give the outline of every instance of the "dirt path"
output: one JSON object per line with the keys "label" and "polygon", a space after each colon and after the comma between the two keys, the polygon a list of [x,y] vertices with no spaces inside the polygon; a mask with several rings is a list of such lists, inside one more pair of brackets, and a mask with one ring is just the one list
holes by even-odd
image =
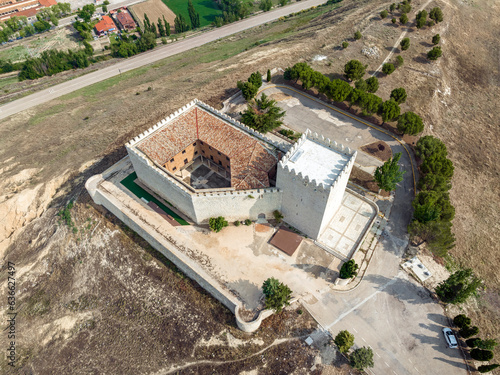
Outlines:
{"label": "dirt path", "polygon": [[175,366],[168,369],[159,371],[154,375],[165,375],[175,373],[190,367],[200,365],[221,365],[231,363],[240,362],[254,357],[263,353],[272,347],[278,345],[282,344],[289,341],[299,340],[300,339],[305,338],[305,336],[301,336],[297,337],[287,338],[278,339],[266,347],[257,352],[245,357],[239,359],[226,361],[217,361],[203,360],[192,362],[190,362],[180,366]]}
{"label": "dirt path", "polygon": [[[391,50],[387,56],[377,69],[373,72],[372,77],[376,77],[381,70],[384,64],[388,62],[392,57],[396,49],[399,45],[401,41],[406,35],[408,33],[409,27],[407,27],[405,31],[401,33],[401,34],[393,46]],[[417,13],[423,10],[432,0],[427,0],[427,2],[422,5],[416,12]]]}

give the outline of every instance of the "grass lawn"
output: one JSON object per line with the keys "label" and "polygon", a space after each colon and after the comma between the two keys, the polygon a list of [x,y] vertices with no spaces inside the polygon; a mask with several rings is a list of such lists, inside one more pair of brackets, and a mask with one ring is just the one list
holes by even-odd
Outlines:
{"label": "grass lawn", "polygon": [[[200,20],[201,26],[211,25],[210,24],[215,21],[215,17],[222,14],[215,1],[213,0],[192,0],[195,11],[200,14]],[[190,20],[187,8],[189,2],[185,0],[161,0],[176,14],[181,13],[184,17],[190,26]]]}
{"label": "grass lawn", "polygon": [[1,51],[0,52],[0,59],[5,60],[9,60],[13,62],[21,60],[25,60],[25,58],[28,54],[28,50],[23,45],[19,45],[14,47],[5,49]]}

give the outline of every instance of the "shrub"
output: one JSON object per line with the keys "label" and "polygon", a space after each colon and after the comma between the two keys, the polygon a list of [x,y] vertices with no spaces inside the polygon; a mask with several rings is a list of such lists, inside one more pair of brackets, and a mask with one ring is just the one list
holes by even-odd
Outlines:
{"label": "shrub", "polygon": [[249,219],[247,219],[243,222],[246,223],[244,224],[248,226],[252,224],[252,221]]}
{"label": "shrub", "polygon": [[441,47],[437,46],[436,46],[427,53],[427,58],[430,60],[436,60],[440,57],[442,56],[442,52]]}
{"label": "shrub", "polygon": [[357,275],[357,271],[359,267],[353,259],[351,259],[343,264],[340,271],[340,278],[345,279],[353,278]]}
{"label": "shrub", "polygon": [[239,226],[241,224],[239,220],[237,220],[234,222],[234,226]]}
{"label": "shrub", "polygon": [[265,304],[266,308],[271,309],[277,312],[281,312],[284,306],[289,305],[289,300],[290,302],[292,292],[288,286],[280,282],[276,279],[271,277],[265,280],[262,287],[265,298]]}
{"label": "shrub", "polygon": [[465,315],[464,314],[460,314],[456,316],[455,316],[453,320],[453,322],[457,327],[462,328],[470,326],[471,322],[471,319]]}
{"label": "shrub", "polygon": [[277,223],[281,223],[282,219],[283,219],[283,215],[282,214],[279,210],[275,210],[273,213],[273,215]]}
{"label": "shrub", "polygon": [[345,65],[344,70],[344,74],[348,79],[353,80],[357,80],[363,77],[365,73],[366,66],[363,65],[360,61],[356,60],[351,60]]}
{"label": "shrub", "polygon": [[371,93],[375,93],[378,89],[379,87],[379,83],[377,78],[375,77],[371,77],[366,80],[367,87],[367,91]]}
{"label": "shrub", "polygon": [[407,14],[405,13],[403,13],[400,18],[400,21],[402,25],[403,25],[407,24],[409,20]]}
{"label": "shrub", "polygon": [[345,49],[349,46],[349,43],[347,41],[343,41],[345,42],[342,42],[342,48]]}
{"label": "shrub", "polygon": [[397,21],[396,18],[392,18],[392,20],[391,20],[393,24],[396,24]]}
{"label": "shrub", "polygon": [[216,232],[220,232],[224,227],[228,226],[228,222],[221,216],[220,216],[216,218],[210,218],[209,221],[209,226],[212,231]]}
{"label": "shrub", "polygon": [[459,335],[466,339],[476,335],[479,333],[479,328],[476,326],[470,326],[472,327],[466,326],[459,330]]}
{"label": "shrub", "polygon": [[362,91],[367,91],[367,84],[365,80],[364,79],[360,79],[356,81],[355,84],[356,89],[358,89]]}
{"label": "shrub", "polygon": [[479,374],[480,373],[486,373],[491,371],[495,369],[500,366],[499,364],[492,364],[488,365],[482,365],[478,367]]}
{"label": "shrub", "polygon": [[396,58],[397,67],[399,67],[403,66],[404,62],[404,60],[402,56],[398,55]]}
{"label": "shrub", "polygon": [[394,100],[399,104],[406,102],[407,96],[407,94],[404,88],[396,88],[391,91],[390,98]]}
{"label": "shrub", "polygon": [[489,361],[494,358],[492,357],[494,356],[492,351],[475,348],[470,351],[470,354],[473,359],[479,361]]}
{"label": "shrub", "polygon": [[362,37],[362,35],[360,31],[356,31],[354,35],[354,39],[357,40],[361,39]]}
{"label": "shrub", "polygon": [[436,45],[440,43],[440,36],[441,35],[437,34],[433,36],[432,41],[433,44]]}
{"label": "shrub", "polygon": [[410,39],[408,38],[403,38],[400,43],[400,46],[403,51],[408,50],[410,46]]}
{"label": "shrub", "polygon": [[477,339],[476,344],[477,347],[481,349],[488,350],[492,350],[499,344],[493,339],[488,339],[484,340],[480,339]]}
{"label": "shrub", "polygon": [[471,338],[466,340],[466,345],[471,348],[473,348],[477,347],[477,341],[481,339],[478,338]]}
{"label": "shrub", "polygon": [[387,10],[383,10],[380,14],[380,16],[383,20],[384,19],[388,16],[388,12]]}
{"label": "shrub", "polygon": [[164,44],[164,45],[168,43],[166,38],[164,37],[162,37],[161,40],[162,44]]}
{"label": "shrub", "polygon": [[[450,275],[449,278],[440,283],[436,288],[436,292],[438,296],[443,302],[455,304],[465,302],[470,297],[477,294],[477,289],[482,286],[482,281],[474,275],[471,269],[461,269]],[[474,333],[467,337],[461,336],[465,338],[471,337]]]}
{"label": "shrub", "polygon": [[336,336],[334,340],[335,345],[336,345],[341,353],[347,353],[349,350],[354,344],[354,335],[349,332],[346,330],[341,330]]}
{"label": "shrub", "polygon": [[382,72],[387,75],[389,75],[396,70],[393,64],[391,63],[385,63],[382,68]]}
{"label": "shrub", "polygon": [[359,370],[363,370],[368,367],[374,367],[373,356],[373,352],[371,348],[363,347],[357,349],[351,354],[350,358],[351,366]]}
{"label": "shrub", "polygon": [[268,82],[271,82],[272,76],[271,72],[268,68],[267,73],[266,81]]}
{"label": "shrub", "polygon": [[423,120],[416,114],[412,112],[408,111],[403,114],[399,117],[397,125],[397,129],[404,134],[416,135],[422,132],[424,128]]}

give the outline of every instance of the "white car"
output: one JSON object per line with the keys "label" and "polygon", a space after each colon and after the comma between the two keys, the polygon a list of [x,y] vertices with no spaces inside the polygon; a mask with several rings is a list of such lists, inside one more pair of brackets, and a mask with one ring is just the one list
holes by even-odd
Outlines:
{"label": "white car", "polygon": [[443,328],[442,330],[448,347],[450,348],[454,348],[458,347],[458,343],[456,337],[453,333],[453,331],[449,328]]}

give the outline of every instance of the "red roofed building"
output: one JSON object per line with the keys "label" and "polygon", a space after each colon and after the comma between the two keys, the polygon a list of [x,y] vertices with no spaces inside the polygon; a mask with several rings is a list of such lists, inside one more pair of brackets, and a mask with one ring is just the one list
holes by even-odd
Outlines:
{"label": "red roofed building", "polygon": [[116,30],[116,26],[112,19],[108,16],[103,16],[101,21],[100,21],[94,26],[97,35],[101,36],[106,34],[109,32],[114,31]]}
{"label": "red roofed building", "polygon": [[0,21],[4,21],[14,16],[21,17],[19,16],[24,16],[29,18],[34,16],[41,9],[45,7],[49,7],[58,3],[54,0],[6,0],[2,1],[0,0]]}
{"label": "red roofed building", "polygon": [[136,24],[132,17],[128,11],[123,11],[116,13],[115,17],[118,24],[121,30],[133,30],[136,28]]}

